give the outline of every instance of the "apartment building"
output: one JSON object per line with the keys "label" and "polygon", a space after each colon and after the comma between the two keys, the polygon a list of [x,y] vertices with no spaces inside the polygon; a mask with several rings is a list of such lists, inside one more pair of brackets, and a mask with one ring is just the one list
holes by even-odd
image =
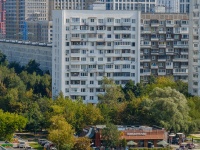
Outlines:
{"label": "apartment building", "polygon": [[141,25],[142,26],[141,35],[141,80],[147,83],[151,75],[160,76],[172,75],[175,80],[179,80],[188,81],[188,69],[189,35],[189,18],[188,14],[166,14],[142,14],[141,17],[142,22]]}
{"label": "apartment building", "polygon": [[38,1],[32,0],[6,0],[5,4],[6,16],[6,38],[9,39],[23,39],[26,35],[26,21],[32,21],[36,20],[39,21],[48,20],[49,18],[49,0],[42,0]]}
{"label": "apartment building", "polygon": [[87,10],[53,10],[53,38],[52,61],[52,89],[53,97],[57,95],[62,91],[64,96],[68,96],[74,99],[81,97],[85,103],[98,103],[98,94],[104,92],[101,86],[101,81],[104,75],[115,80],[115,82],[124,86],[129,80],[133,80],[135,83],[140,82],[140,35],[140,12],[138,11],[120,11]]}
{"label": "apartment building", "polygon": [[192,0],[190,4],[190,11],[191,9],[190,16],[190,41],[189,46],[190,50],[189,57],[189,75],[188,90],[190,94],[200,96],[200,58],[200,44],[199,46],[200,41],[199,37],[200,25],[200,1],[198,0]]}
{"label": "apartment building", "polygon": [[6,13],[5,9],[4,5],[5,7],[5,1],[7,0],[0,0],[0,38],[5,38],[6,32],[6,22],[5,13]]}

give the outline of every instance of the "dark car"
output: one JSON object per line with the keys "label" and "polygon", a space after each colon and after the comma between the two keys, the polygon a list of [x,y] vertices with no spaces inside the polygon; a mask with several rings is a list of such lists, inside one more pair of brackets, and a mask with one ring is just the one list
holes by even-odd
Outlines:
{"label": "dark car", "polygon": [[195,145],[191,143],[189,143],[185,146],[189,149],[191,149],[195,148]]}

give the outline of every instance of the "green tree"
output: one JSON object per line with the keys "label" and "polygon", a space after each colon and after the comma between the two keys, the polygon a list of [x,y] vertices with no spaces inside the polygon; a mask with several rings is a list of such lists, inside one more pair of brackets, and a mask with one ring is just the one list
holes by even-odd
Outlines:
{"label": "green tree", "polygon": [[7,63],[6,55],[4,55],[0,50],[0,65],[7,66],[8,62]]}
{"label": "green tree", "polygon": [[28,73],[33,74],[31,73],[36,72],[37,75],[43,75],[43,71],[38,67],[41,65],[34,60],[30,60],[28,64],[25,66],[25,69]]}
{"label": "green tree", "polygon": [[106,77],[104,77],[102,81],[102,85],[101,87],[105,92],[104,94],[100,94],[98,95],[100,103],[106,103],[108,104],[113,105],[118,102],[121,101],[123,101],[124,97],[124,95],[120,86],[115,84],[113,80]]}
{"label": "green tree", "polygon": [[67,150],[73,148],[74,144],[74,133],[75,131],[73,130],[71,125],[67,123],[64,117],[60,116],[53,116],[50,121],[51,121],[51,125],[49,131],[48,139],[54,143],[56,144],[58,150]]}
{"label": "green tree", "polygon": [[91,140],[89,138],[85,137],[79,137],[77,138],[76,138],[74,146],[72,150],[91,150],[90,144],[91,146]]}
{"label": "green tree", "polygon": [[23,117],[19,115],[12,113],[6,112],[2,112],[4,111],[0,110],[0,139],[3,140],[11,140],[11,138],[12,138],[15,131],[20,130],[24,128],[27,122],[27,120]]}
{"label": "green tree", "polygon": [[169,131],[180,132],[178,131],[184,132],[188,132],[189,127],[192,121],[190,117],[189,116],[189,108],[187,104],[187,101],[184,95],[174,89],[170,88],[171,87],[167,87],[162,89],[160,88],[155,88],[151,94],[150,95],[150,100],[146,101],[147,104],[146,107],[150,107],[148,117],[151,118],[153,124],[156,124],[163,127],[167,130]]}
{"label": "green tree", "polygon": [[104,141],[105,146],[107,147],[111,147],[111,148],[115,147],[119,144],[120,136],[120,132],[118,130],[116,125],[110,123],[109,122],[103,130],[102,128],[102,138]]}

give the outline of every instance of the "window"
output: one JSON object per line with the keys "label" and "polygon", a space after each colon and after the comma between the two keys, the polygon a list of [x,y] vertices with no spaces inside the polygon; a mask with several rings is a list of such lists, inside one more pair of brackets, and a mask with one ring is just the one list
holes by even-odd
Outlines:
{"label": "window", "polygon": [[66,46],[69,46],[69,42],[66,42]]}
{"label": "window", "polygon": [[95,98],[92,96],[90,96],[90,100],[93,100]]}
{"label": "window", "polygon": [[111,27],[107,27],[107,31],[111,31]]}
{"label": "window", "polygon": [[81,60],[82,61],[86,61],[86,57],[82,57]]}
{"label": "window", "polygon": [[86,85],[86,81],[81,81],[81,85]]}
{"label": "window", "polygon": [[104,20],[102,19],[98,19],[98,23],[103,23]]}
{"label": "window", "polygon": [[91,59],[90,57],[90,62],[93,62],[94,60],[93,56]]}
{"label": "window", "polygon": [[90,19],[90,22],[94,22],[94,19]]}
{"label": "window", "polygon": [[66,19],[66,23],[69,23],[69,20],[71,19]]}
{"label": "window", "polygon": [[109,34],[108,33],[107,38],[111,38],[111,34]]}
{"label": "window", "polygon": [[90,84],[94,84],[94,81],[90,81]]}
{"label": "window", "polygon": [[86,89],[85,88],[81,88],[81,92],[86,92]]}
{"label": "window", "polygon": [[94,91],[93,88],[90,88],[90,92],[92,93]]}
{"label": "window", "polygon": [[103,61],[103,57],[99,57],[98,60],[99,61]]}

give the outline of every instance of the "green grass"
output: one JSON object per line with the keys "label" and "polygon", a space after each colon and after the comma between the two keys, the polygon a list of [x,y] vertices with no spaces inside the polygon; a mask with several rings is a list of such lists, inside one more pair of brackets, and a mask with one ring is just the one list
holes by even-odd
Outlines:
{"label": "green grass", "polygon": [[30,146],[35,149],[39,150],[43,150],[44,148],[40,145],[37,143],[29,143]]}

